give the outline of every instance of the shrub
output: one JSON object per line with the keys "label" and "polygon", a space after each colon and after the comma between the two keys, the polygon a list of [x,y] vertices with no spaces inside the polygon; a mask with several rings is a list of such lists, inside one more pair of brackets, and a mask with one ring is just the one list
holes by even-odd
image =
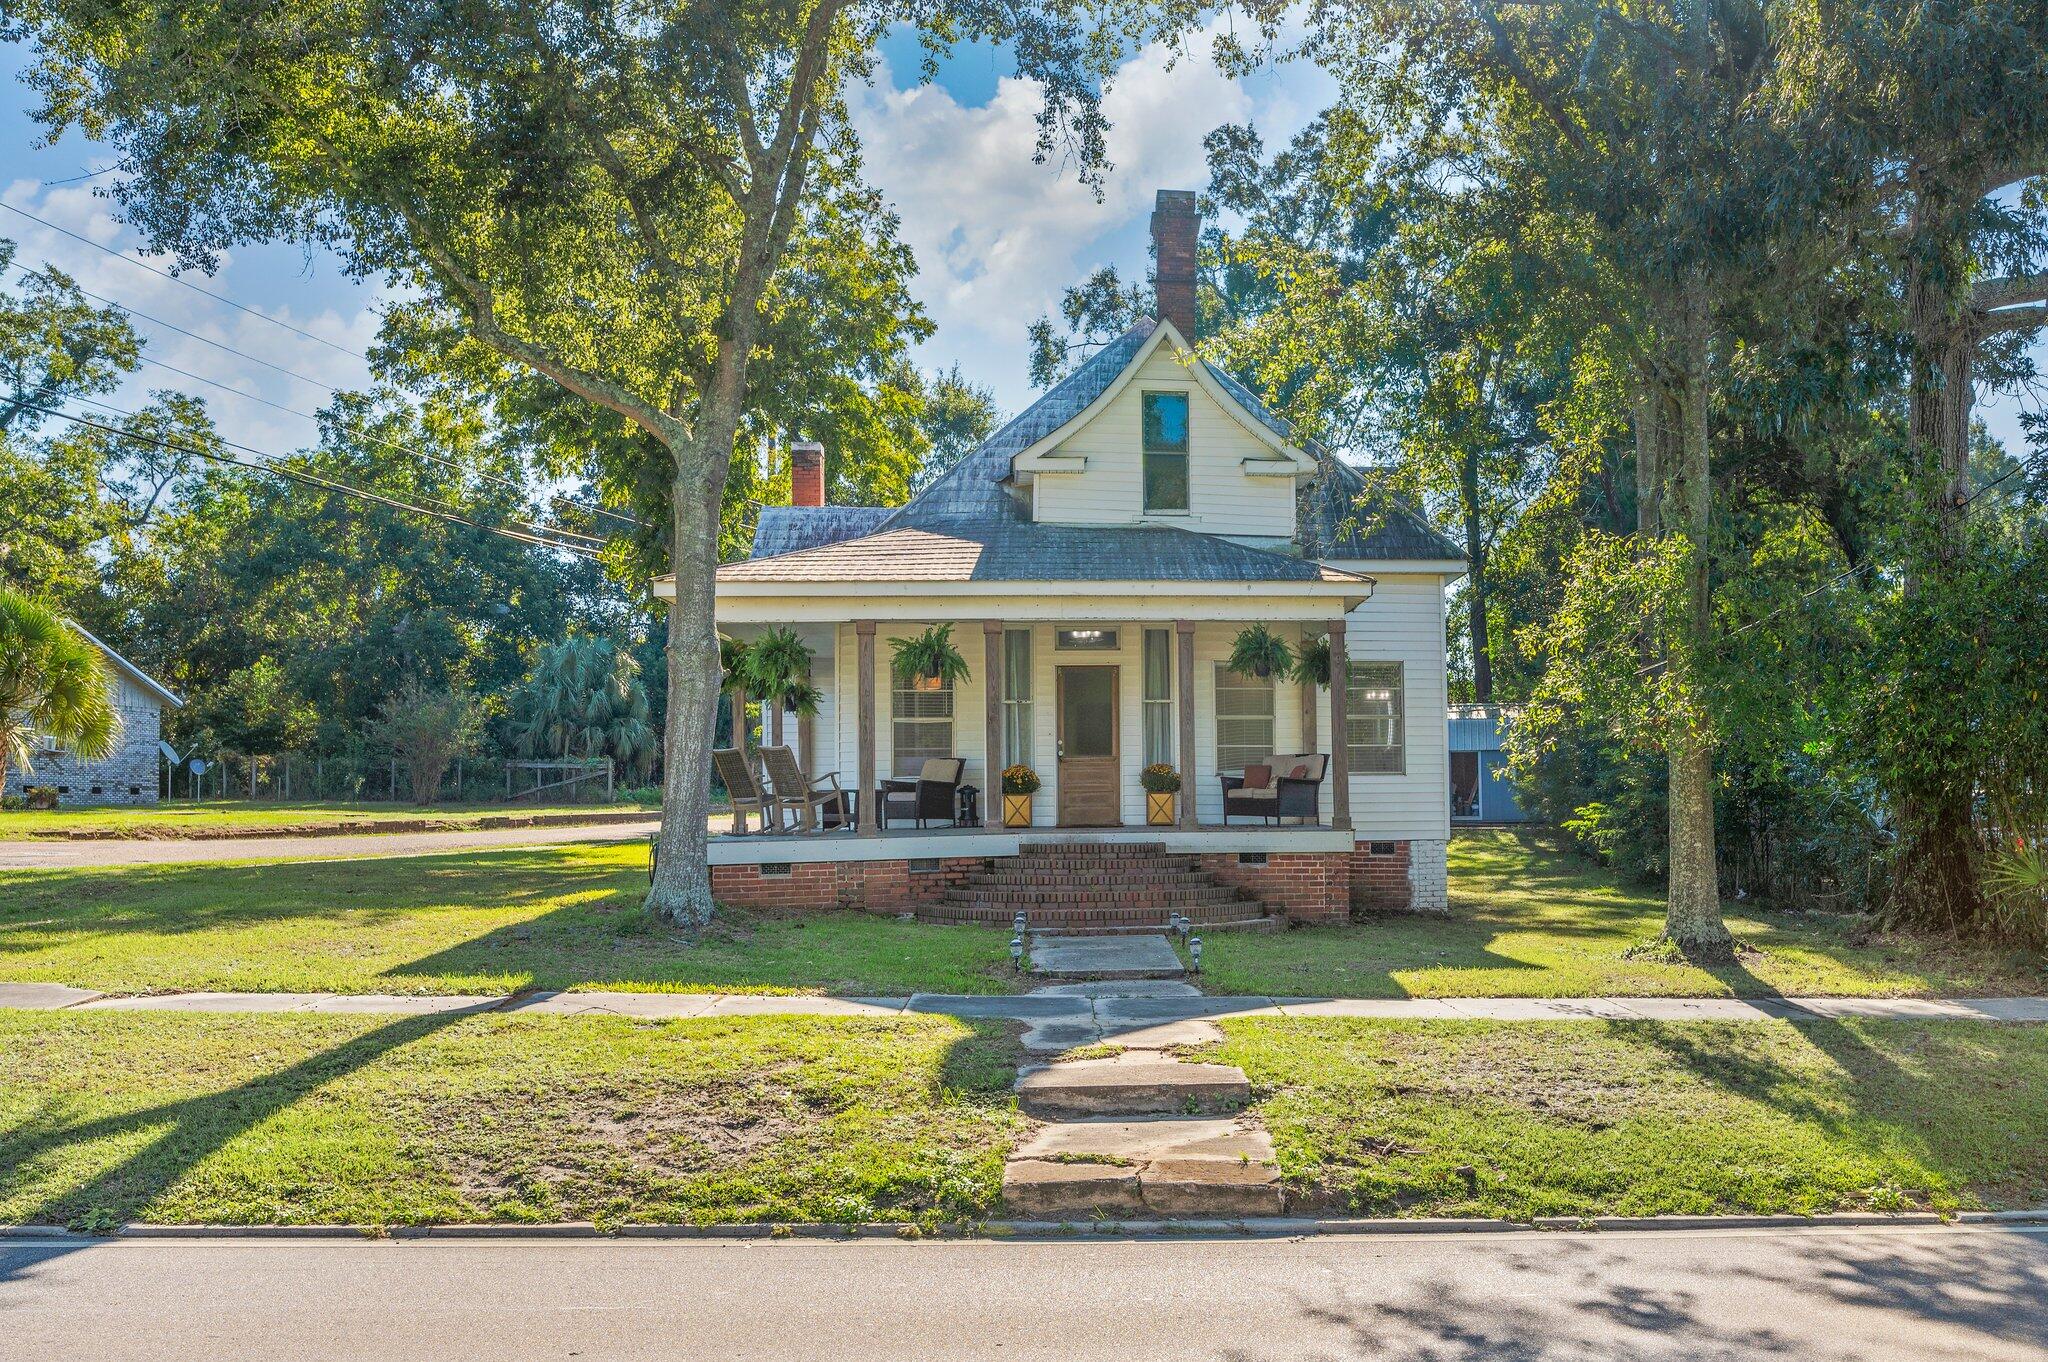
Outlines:
{"label": "shrub", "polygon": [[1002,792],[1011,795],[1029,795],[1038,791],[1041,783],[1037,774],[1029,765],[1015,764],[1004,769],[1001,774]]}

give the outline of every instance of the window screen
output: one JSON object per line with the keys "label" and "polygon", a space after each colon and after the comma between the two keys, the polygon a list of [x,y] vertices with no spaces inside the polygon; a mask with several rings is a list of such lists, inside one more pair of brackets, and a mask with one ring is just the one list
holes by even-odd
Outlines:
{"label": "window screen", "polygon": [[1032,699],[1032,662],[1031,631],[1027,629],[1005,630],[1004,641],[1003,701],[1003,756],[1006,764],[1032,765],[1034,714]]}
{"label": "window screen", "polygon": [[1403,773],[1405,769],[1404,714],[1404,679],[1402,663],[1350,661],[1348,679],[1347,750],[1352,773]]}
{"label": "window screen", "polygon": [[1143,720],[1143,758],[1146,765],[1172,762],[1174,758],[1174,714],[1172,690],[1173,658],[1173,631],[1161,629],[1148,629],[1144,631],[1142,708]]}
{"label": "window screen", "polygon": [[1263,763],[1273,755],[1274,727],[1274,684],[1271,678],[1264,679],[1235,673],[1221,663],[1215,667],[1216,691],[1216,759],[1218,772],[1239,773],[1248,765]]}

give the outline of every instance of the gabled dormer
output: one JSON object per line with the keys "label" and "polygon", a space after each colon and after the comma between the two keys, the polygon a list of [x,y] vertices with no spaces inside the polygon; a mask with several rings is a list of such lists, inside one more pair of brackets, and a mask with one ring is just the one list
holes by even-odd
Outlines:
{"label": "gabled dormer", "polygon": [[1113,378],[1076,411],[1012,456],[1008,482],[1028,498],[1031,518],[1038,523],[1082,525],[1167,525],[1264,545],[1281,545],[1295,538],[1297,487],[1318,471],[1314,457],[1294,446],[1244,394],[1194,353],[1194,244],[1198,226],[1192,193],[1162,190],[1153,220],[1159,317],[1138,327],[1149,329]]}

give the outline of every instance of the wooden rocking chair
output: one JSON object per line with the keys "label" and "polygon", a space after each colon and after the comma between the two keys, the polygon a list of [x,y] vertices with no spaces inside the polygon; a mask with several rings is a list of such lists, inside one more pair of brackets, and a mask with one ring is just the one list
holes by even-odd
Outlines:
{"label": "wooden rocking chair", "polygon": [[778,829],[783,826],[785,812],[794,811],[801,832],[817,831],[821,825],[846,827],[853,821],[849,792],[840,788],[837,771],[821,777],[811,777],[802,771],[794,750],[787,746],[769,746],[761,749],[761,756],[771,788],[769,795]]}
{"label": "wooden rocking chair", "polygon": [[747,834],[746,815],[752,812],[760,817],[763,831],[767,831],[770,815],[770,804],[763,791],[752,764],[741,749],[714,749],[713,754],[715,768],[728,793],[733,815],[732,833],[739,835]]}

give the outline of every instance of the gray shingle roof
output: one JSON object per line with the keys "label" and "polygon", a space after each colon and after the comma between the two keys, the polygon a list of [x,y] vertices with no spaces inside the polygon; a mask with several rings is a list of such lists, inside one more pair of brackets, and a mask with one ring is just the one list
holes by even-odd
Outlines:
{"label": "gray shingle roof", "polygon": [[1299,557],[1234,544],[1228,540],[1171,527],[1081,527],[1032,523],[1025,506],[1005,485],[1015,456],[1068,423],[1111,387],[1158,327],[1147,317],[1110,342],[901,508],[771,508],[762,512],[749,561],[719,569],[721,581],[920,580],[1071,580],[1296,581],[1342,580],[1305,558],[1441,559],[1461,556],[1406,504],[1385,496],[1353,507],[1367,485],[1364,477],[1314,442],[1302,439],[1248,389],[1212,363],[1204,367],[1264,427],[1315,457],[1323,471],[1301,490]]}
{"label": "gray shingle roof", "polygon": [[897,508],[842,505],[828,505],[820,507],[768,507],[762,509],[757,521],[750,557],[759,558],[783,554],[851,539],[873,532]]}
{"label": "gray shingle roof", "polygon": [[1008,520],[956,520],[945,525],[892,527],[871,535],[776,556],[725,565],[718,570],[719,582],[912,581],[952,582],[993,581],[1364,582],[1364,578],[1301,559],[1173,527],[1097,527],[1035,524]]}

